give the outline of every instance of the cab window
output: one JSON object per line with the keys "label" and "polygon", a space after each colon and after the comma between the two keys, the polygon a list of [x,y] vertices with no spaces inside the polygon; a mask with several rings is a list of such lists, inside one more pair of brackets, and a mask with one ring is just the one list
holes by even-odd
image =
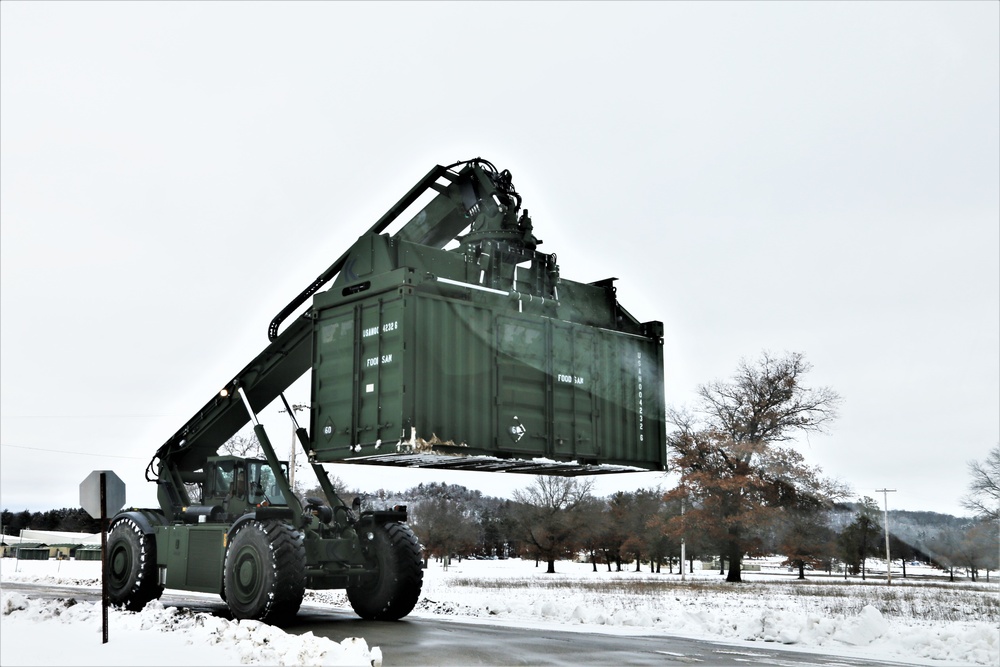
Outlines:
{"label": "cab window", "polygon": [[235,466],[233,461],[221,461],[216,464],[214,473],[207,481],[206,497],[211,497],[220,498],[229,494],[233,485]]}
{"label": "cab window", "polygon": [[254,504],[266,502],[273,505],[285,505],[287,502],[280,489],[271,468],[263,462],[251,462],[250,467],[250,478],[249,501]]}

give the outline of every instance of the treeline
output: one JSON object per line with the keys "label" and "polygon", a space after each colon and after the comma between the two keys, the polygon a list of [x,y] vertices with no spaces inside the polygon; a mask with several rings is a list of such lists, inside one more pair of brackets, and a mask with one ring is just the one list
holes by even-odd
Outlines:
{"label": "treeline", "polygon": [[[693,514],[658,487],[597,497],[590,494],[590,484],[580,478],[541,477],[512,500],[491,497],[459,485],[440,483],[422,484],[403,492],[380,491],[361,495],[367,508],[407,504],[411,526],[421,541],[425,558],[528,558],[546,562],[553,573],[557,560],[584,557],[597,568],[680,572],[681,539],[688,559],[726,564],[725,543],[717,539],[714,528],[700,522],[706,515]],[[856,503],[840,503],[816,512],[788,511],[762,515],[757,523],[747,528],[748,557],[780,555],[804,577],[807,570],[840,571],[865,577],[867,559],[885,559],[885,537],[882,512],[873,499],[867,497]],[[999,567],[993,523],[929,512],[890,511],[890,556],[904,571],[908,563],[919,561],[954,573],[957,567],[974,579]],[[685,521],[683,535],[670,530],[686,510],[693,519]]]}
{"label": "treeline", "polygon": [[97,533],[101,531],[99,519],[93,519],[83,508],[64,508],[50,510],[43,512],[32,512],[25,510],[15,513],[5,509],[0,512],[0,519],[3,535],[12,536],[18,536],[22,529],[90,533]]}
{"label": "treeline", "polygon": [[[493,497],[460,485],[441,483],[421,484],[401,492],[380,490],[370,494],[346,489],[339,483],[341,497],[347,502],[360,495],[367,510],[407,504],[411,525],[421,542],[425,558],[528,558],[545,562],[552,573],[558,560],[584,557],[592,563],[594,571],[648,568],[652,571],[680,572],[681,539],[687,559],[720,563],[725,568],[724,544],[715,539],[712,527],[701,524],[698,517],[658,487],[595,498],[588,483],[581,478],[537,477],[534,483],[511,499]],[[806,515],[772,514],[752,528],[747,556],[784,555],[787,563],[804,576],[807,570],[841,571],[865,577],[868,558],[885,559],[885,537],[882,513],[874,500],[866,498],[856,503],[840,503],[827,510]],[[912,561],[935,565],[955,575],[956,567],[974,579],[999,567],[994,523],[931,512],[890,511],[890,556],[904,568]],[[64,508],[40,512],[2,510],[0,516],[4,536],[17,536],[22,529],[99,533],[101,523],[79,508]],[[686,515],[682,535],[672,531],[673,520]],[[320,495],[318,488],[302,495]]]}

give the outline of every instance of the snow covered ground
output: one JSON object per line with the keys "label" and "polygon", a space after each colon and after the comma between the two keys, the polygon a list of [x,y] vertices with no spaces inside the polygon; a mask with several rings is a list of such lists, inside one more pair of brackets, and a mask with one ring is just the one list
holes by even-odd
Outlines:
{"label": "snow covered ground", "polygon": [[[610,572],[602,565],[595,574],[589,564],[558,562],[556,575],[546,575],[544,564],[516,560],[454,562],[446,569],[433,561],[426,571],[422,597],[412,615],[469,619],[492,624],[541,626],[626,635],[666,635],[748,643],[773,642],[815,652],[926,665],[1000,665],[998,583],[935,582],[894,574],[892,587],[873,577],[865,583],[812,573],[804,583],[773,563],[762,562],[762,572],[746,572],[744,585],[724,585],[717,571],[697,571],[682,582],[677,574],[626,571]],[[277,665],[382,665],[382,650],[357,637],[335,642],[309,634],[298,636],[263,624],[232,621],[152,603],[139,614],[110,610],[108,644],[101,644],[101,606],[97,603],[34,600],[4,587],[0,617],[0,661],[4,666],[65,664],[84,665],[268,664]],[[99,588],[99,561],[24,561],[1,559],[1,582],[32,581]],[[349,607],[342,591],[308,592],[305,603]]]}

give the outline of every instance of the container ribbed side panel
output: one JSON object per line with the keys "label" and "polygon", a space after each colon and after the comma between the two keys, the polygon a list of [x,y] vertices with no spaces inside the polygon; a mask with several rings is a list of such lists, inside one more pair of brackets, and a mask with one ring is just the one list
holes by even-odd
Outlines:
{"label": "container ribbed side panel", "polygon": [[413,393],[408,399],[412,409],[411,417],[418,438],[468,446],[481,450],[493,449],[494,444],[493,398],[496,384],[493,369],[492,332],[491,311],[463,302],[414,294],[412,321],[414,329]]}
{"label": "container ribbed side panel", "polygon": [[646,341],[626,336],[603,334],[601,345],[603,352],[600,356],[601,375],[604,379],[598,401],[602,418],[600,424],[600,456],[602,460],[618,462],[656,460],[656,437],[648,428],[649,416],[656,413],[649,389],[651,382],[651,361],[647,348],[651,345]]}

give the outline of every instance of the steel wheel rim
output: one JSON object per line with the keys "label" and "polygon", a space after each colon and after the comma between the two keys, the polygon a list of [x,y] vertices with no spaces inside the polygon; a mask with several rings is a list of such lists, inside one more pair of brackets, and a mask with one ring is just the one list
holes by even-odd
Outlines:
{"label": "steel wheel rim", "polygon": [[262,563],[255,549],[247,547],[240,550],[237,554],[234,564],[233,573],[234,597],[241,602],[249,602],[253,600],[259,590],[262,570]]}
{"label": "steel wheel rim", "polygon": [[112,586],[119,587],[126,581],[131,570],[131,558],[128,549],[117,544],[111,552],[108,565],[110,582]]}

